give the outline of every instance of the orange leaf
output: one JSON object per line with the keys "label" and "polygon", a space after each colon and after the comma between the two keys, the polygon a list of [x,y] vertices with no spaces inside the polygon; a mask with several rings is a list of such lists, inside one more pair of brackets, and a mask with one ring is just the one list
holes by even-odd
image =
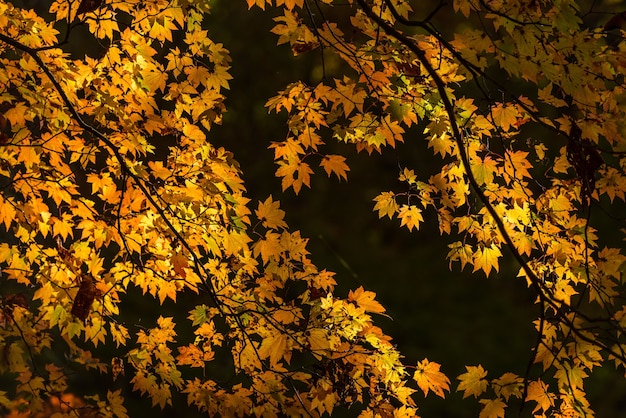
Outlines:
{"label": "orange leaf", "polygon": [[506,404],[499,399],[481,399],[479,402],[484,405],[479,415],[479,418],[505,418],[505,410]]}
{"label": "orange leaf", "polygon": [[325,155],[320,164],[324,169],[329,177],[333,173],[339,178],[347,179],[347,171],[351,171],[345,162],[346,158],[342,156],[336,155]]}
{"label": "orange leaf", "polygon": [[186,278],[186,273],[185,268],[189,268],[189,263],[188,258],[181,254],[174,254],[171,258],[171,262],[175,273],[182,278]]}
{"label": "orange leaf", "polygon": [[555,394],[548,392],[548,387],[543,381],[539,380],[535,381],[529,383],[528,388],[527,399],[537,402],[537,406],[533,409],[533,413],[538,412],[536,411],[540,410],[544,412],[554,405]]}
{"label": "orange leaf", "polygon": [[280,202],[274,201],[271,195],[263,202],[258,204],[258,208],[255,212],[256,216],[262,221],[263,226],[272,229],[287,228],[287,224],[284,220],[285,212],[279,208],[280,206]]}
{"label": "orange leaf", "polygon": [[377,313],[384,313],[385,309],[380,303],[375,300],[376,293],[369,291],[365,291],[363,287],[361,286],[354,291],[350,291],[348,296],[348,300],[356,303],[356,305],[364,309],[365,311]]}
{"label": "orange leaf", "polygon": [[450,391],[450,381],[447,376],[440,371],[440,364],[428,361],[426,358],[418,363],[416,370],[413,377],[424,394],[427,395],[430,389],[438,396],[444,399],[445,395],[444,390]]}

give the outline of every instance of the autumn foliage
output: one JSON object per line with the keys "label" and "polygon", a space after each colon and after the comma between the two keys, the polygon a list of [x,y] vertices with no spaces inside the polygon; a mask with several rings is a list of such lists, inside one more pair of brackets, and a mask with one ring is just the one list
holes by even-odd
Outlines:
{"label": "autumn foliage", "polygon": [[[318,172],[349,183],[350,159],[330,151],[333,140],[375,156],[396,144],[424,141],[440,164],[436,173],[422,173],[419,166],[400,166],[398,190],[381,190],[372,205],[379,217],[397,219],[400,226],[417,231],[430,213],[435,215],[440,232],[455,238],[447,255],[450,265],[489,276],[499,271],[503,256],[518,262],[519,277],[537,299],[536,344],[528,349],[532,361],[525,374],[488,375],[488,365],[470,365],[452,383],[441,364],[427,359],[407,365],[389,336],[373,322],[386,310],[363,286],[339,296],[334,274],[312,264],[301,232],[288,228],[277,196],[250,202],[235,155],[211,143],[211,127],[221,122],[229,86],[231,57],[204,21],[212,7],[208,0],[57,0],[38,12],[0,0],[0,377],[0,409],[13,416],[42,416],[52,411],[69,416],[128,416],[120,381],[158,408],[172,404],[173,394],[183,394],[187,403],[175,407],[196,409],[211,416],[329,416],[339,407],[356,409],[363,417],[416,416],[422,396],[445,396],[451,389],[478,400],[482,417],[503,417],[510,404],[538,416],[593,416],[583,385],[594,367],[615,368],[623,374],[626,359],[623,249],[609,240],[624,223],[626,128],[624,29],[617,23],[604,30],[609,15],[597,22],[573,0],[554,2],[537,0],[432,2],[425,14],[423,2],[403,0],[247,0],[247,6],[274,12],[273,36],[296,55],[321,53],[342,63],[313,84],[295,80],[266,102],[271,118],[276,112],[287,116],[284,138],[267,138],[284,192],[301,194]],[[175,306],[176,314],[130,320],[137,308],[129,294],[138,291],[146,299]],[[76,376],[97,372],[107,384],[85,394]],[[443,11],[467,23],[449,33],[433,24]],[[80,56],[73,48],[87,32],[98,53]],[[182,298],[195,301],[192,305],[175,304]]]}

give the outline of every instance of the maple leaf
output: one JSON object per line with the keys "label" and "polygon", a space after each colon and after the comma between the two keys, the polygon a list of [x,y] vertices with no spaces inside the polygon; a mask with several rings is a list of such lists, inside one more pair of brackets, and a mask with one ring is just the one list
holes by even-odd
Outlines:
{"label": "maple leaf", "polygon": [[428,142],[428,147],[434,149],[435,153],[437,153],[444,157],[448,154],[452,154],[454,147],[454,143],[451,137],[445,132],[438,134],[433,134],[430,138]]}
{"label": "maple leaf", "polygon": [[444,391],[449,391],[450,389],[449,385],[450,381],[447,376],[440,371],[440,364],[428,361],[428,359],[424,359],[418,363],[413,378],[424,393],[425,397],[431,389],[438,397],[445,398],[445,394]]}
{"label": "maple leaf", "polygon": [[285,212],[280,207],[280,202],[274,201],[271,195],[263,202],[259,202],[258,208],[255,211],[256,216],[262,221],[263,226],[272,229],[286,228],[287,224],[284,220]]}
{"label": "maple leaf", "polygon": [[504,172],[509,175],[511,179],[515,179],[530,178],[532,177],[529,172],[528,169],[532,167],[532,164],[527,160],[528,152],[522,151],[507,151],[504,160]]}
{"label": "maple leaf", "polygon": [[350,169],[345,162],[346,158],[342,156],[338,155],[325,155],[320,163],[320,164],[324,169],[329,177],[333,172],[338,178],[342,178],[347,181],[347,173]]}
{"label": "maple leaf", "polygon": [[487,376],[487,371],[485,371],[481,365],[477,366],[466,366],[467,372],[460,375],[456,378],[461,381],[458,386],[457,391],[464,391],[463,398],[470,396],[478,397],[485,391],[488,385],[488,381],[484,378]]}
{"label": "maple leaf", "polygon": [[297,7],[302,7],[304,3],[304,0],[276,0],[276,6],[284,5],[288,10],[292,10],[294,7],[299,6]]}
{"label": "maple leaf", "polygon": [[554,406],[556,396],[548,391],[548,387],[543,381],[539,380],[537,381],[531,381],[528,386],[527,397],[528,400],[537,402],[537,406],[533,409],[533,413],[538,411],[547,412],[550,408]]}
{"label": "maple leaf", "polygon": [[265,7],[266,3],[270,4],[271,6],[271,0],[246,0],[249,9],[256,5],[257,6],[263,10],[265,10]]}
{"label": "maple leaf", "polygon": [[479,162],[474,161],[474,162],[471,166],[471,170],[474,177],[479,186],[482,185],[492,183],[498,168],[498,162],[487,156],[483,159],[479,159],[478,158]]}
{"label": "maple leaf", "polygon": [[482,269],[485,273],[486,276],[488,276],[492,268],[499,272],[499,265],[498,258],[502,256],[500,249],[493,243],[490,247],[486,247],[480,248],[473,254],[472,260],[473,266],[474,264],[473,272],[477,271]]}
{"label": "maple leaf", "polygon": [[482,399],[478,401],[484,405],[479,415],[479,418],[504,418],[506,405],[502,400],[498,399]]}
{"label": "maple leaf", "polygon": [[273,258],[277,257],[283,250],[280,239],[280,235],[276,233],[267,231],[264,236],[253,244],[253,252],[255,256],[261,255],[264,264],[266,264]]}
{"label": "maple leaf", "polygon": [[259,356],[263,359],[269,358],[270,360],[271,367],[275,367],[281,360],[289,355],[288,350],[289,345],[288,344],[287,336],[281,333],[277,333],[264,338],[258,351]]}
{"label": "maple leaf", "polygon": [[523,386],[523,379],[515,374],[513,373],[507,372],[499,378],[494,380],[493,384],[497,397],[503,396],[507,402],[509,398],[512,394],[513,395],[520,397],[521,393],[521,389]]}
{"label": "maple leaf", "polygon": [[558,280],[554,288],[554,294],[556,299],[568,305],[570,304],[571,296],[572,296],[578,293],[569,283],[567,280]]}
{"label": "maple leaf", "polygon": [[571,366],[565,363],[559,367],[555,373],[555,377],[559,382],[560,386],[569,388],[574,389],[583,387],[583,381],[589,375],[581,367],[577,366]]}
{"label": "maple leaf", "polygon": [[54,217],[51,218],[52,222],[52,227],[53,235],[59,236],[65,240],[69,237],[73,236],[73,230],[72,228],[73,224],[71,220],[71,216],[68,214],[63,214],[61,219]]}
{"label": "maple leaf", "polygon": [[515,124],[519,115],[520,115],[518,109],[514,106],[507,105],[500,103],[490,109],[494,124],[505,132],[509,131],[511,126]]}
{"label": "maple leaf", "polygon": [[399,210],[398,217],[401,221],[401,227],[406,225],[410,232],[414,228],[419,229],[419,224],[424,221],[423,217],[419,208],[414,205],[402,205]]}
{"label": "maple leaf", "polygon": [[379,218],[387,216],[391,219],[398,210],[398,206],[395,199],[395,194],[392,192],[383,192],[373,200],[377,203],[376,204],[373,210],[378,210],[379,214]]}
{"label": "maple leaf", "polygon": [[330,347],[329,336],[327,331],[323,329],[316,328],[308,331],[307,339],[311,349],[315,352],[322,350],[328,350]]}
{"label": "maple leaf", "polygon": [[385,312],[385,308],[381,304],[375,300],[376,293],[369,291],[365,291],[363,287],[361,286],[354,291],[350,291],[348,295],[348,300],[356,303],[359,307],[363,308],[366,312],[383,313]]}

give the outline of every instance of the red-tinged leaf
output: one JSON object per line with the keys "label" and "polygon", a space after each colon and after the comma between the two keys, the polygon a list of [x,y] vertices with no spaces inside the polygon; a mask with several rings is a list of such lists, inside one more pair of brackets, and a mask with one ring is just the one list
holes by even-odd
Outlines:
{"label": "red-tinged leaf", "polygon": [[174,254],[171,259],[172,266],[175,273],[180,277],[184,279],[187,275],[185,269],[189,267],[189,262],[188,258],[181,254]]}
{"label": "red-tinged leaf", "polygon": [[75,298],[70,312],[84,323],[89,315],[93,303],[99,292],[90,276],[83,276],[78,292]]}
{"label": "red-tinged leaf", "polygon": [[450,391],[450,381],[447,376],[440,371],[440,364],[428,361],[426,358],[418,363],[416,370],[413,377],[422,391],[423,391],[425,396],[431,391],[442,398],[445,398],[445,391]]}

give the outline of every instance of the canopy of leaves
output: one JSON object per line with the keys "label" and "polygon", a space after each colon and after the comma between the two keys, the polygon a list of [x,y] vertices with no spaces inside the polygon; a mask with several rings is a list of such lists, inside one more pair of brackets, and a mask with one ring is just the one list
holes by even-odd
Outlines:
{"label": "canopy of leaves", "polygon": [[[56,1],[38,12],[0,0],[0,259],[1,276],[0,337],[1,408],[16,414],[128,416],[120,380],[160,409],[172,404],[175,393],[183,393],[189,406],[212,416],[330,416],[339,406],[357,409],[362,416],[416,416],[421,395],[445,396],[451,383],[439,364],[426,359],[410,366],[372,316],[386,314],[374,293],[359,286],[342,298],[335,291],[335,275],[310,261],[306,238],[288,226],[278,200],[249,201],[234,154],[212,143],[210,129],[221,122],[230,80],[230,55],[204,22],[212,7],[206,0]],[[431,2],[400,0],[247,0],[247,6],[269,12],[278,45],[287,44],[295,56],[314,52],[343,64],[314,82],[295,80],[266,102],[268,111],[287,114],[284,138],[270,143],[283,191],[301,192],[318,172],[349,182],[349,158],[330,151],[333,140],[372,156],[401,142],[423,141],[439,164],[435,173],[423,173],[418,166],[400,166],[398,190],[381,190],[373,206],[380,217],[396,218],[412,232],[428,219],[436,219],[441,233],[455,237],[447,255],[449,262],[485,275],[500,271],[501,258],[510,253],[537,304],[536,341],[525,376],[509,372],[493,379],[483,365],[467,366],[455,389],[464,397],[477,398],[481,417],[501,417],[513,402],[539,416],[592,416],[593,410],[585,395],[585,380],[595,367],[625,368],[624,250],[602,238],[623,226],[626,158],[624,80],[626,43],[619,18],[605,28],[588,18],[594,14],[572,0],[553,2],[532,0]],[[133,290],[163,305],[190,298],[192,306],[176,305],[176,313],[131,320]],[[113,384],[81,394],[70,374],[94,371]],[[444,8],[469,23],[450,34],[432,24]],[[88,34],[98,53],[80,56],[72,47]],[[611,215],[611,225],[596,224],[597,212]]]}

